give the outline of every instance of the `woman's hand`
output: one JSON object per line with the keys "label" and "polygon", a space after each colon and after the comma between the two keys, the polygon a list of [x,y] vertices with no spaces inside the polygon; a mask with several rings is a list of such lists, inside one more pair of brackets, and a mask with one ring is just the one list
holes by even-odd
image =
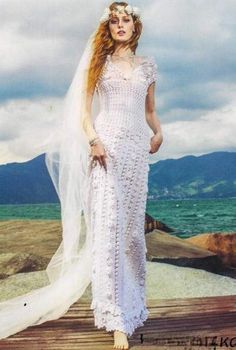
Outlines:
{"label": "woman's hand", "polygon": [[102,142],[99,140],[93,145],[89,147],[91,147],[91,151],[90,155],[92,158],[92,163],[93,161],[95,166],[97,164],[97,160],[99,162],[100,166],[104,166],[106,172],[107,170],[107,168],[106,159],[105,159],[107,156],[105,149]]}
{"label": "woman's hand", "polygon": [[161,133],[158,132],[158,133],[154,135],[151,137],[150,146],[151,147],[149,151],[149,153],[151,153],[152,154],[157,152],[161,145],[163,141],[163,137]]}

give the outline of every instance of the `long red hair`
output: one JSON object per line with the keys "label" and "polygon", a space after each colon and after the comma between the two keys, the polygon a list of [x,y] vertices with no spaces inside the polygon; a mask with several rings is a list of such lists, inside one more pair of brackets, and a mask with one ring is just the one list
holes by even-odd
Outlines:
{"label": "long red hair", "polygon": [[[91,58],[90,65],[88,73],[87,90],[88,93],[94,91],[97,82],[103,69],[106,59],[107,55],[113,53],[115,49],[115,42],[112,37],[110,32],[109,25],[109,20],[99,24],[99,26],[93,42],[93,54]],[[133,17],[135,31],[130,39],[126,42],[125,47],[129,47],[135,54],[136,49],[138,45],[138,40],[141,34],[142,30],[142,24],[139,18],[131,13],[132,19]],[[111,11],[118,5],[122,6],[126,6],[129,4],[125,2],[114,2],[108,7]]]}

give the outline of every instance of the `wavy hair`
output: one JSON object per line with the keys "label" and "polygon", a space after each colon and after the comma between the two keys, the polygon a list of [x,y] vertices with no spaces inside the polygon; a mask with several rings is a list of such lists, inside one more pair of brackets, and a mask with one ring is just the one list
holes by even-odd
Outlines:
{"label": "wavy hair", "polygon": [[[93,51],[88,72],[87,89],[88,94],[94,90],[97,82],[101,74],[108,54],[112,54],[115,50],[115,42],[111,35],[109,27],[109,18],[106,22],[100,23],[92,45],[93,45]],[[141,34],[142,30],[142,24],[139,18],[131,13],[133,19],[135,31],[130,39],[126,42],[124,46],[130,48],[134,54],[138,45],[138,40]],[[117,5],[123,6],[127,6],[129,4],[125,2],[113,2],[109,7],[110,11],[114,10]]]}

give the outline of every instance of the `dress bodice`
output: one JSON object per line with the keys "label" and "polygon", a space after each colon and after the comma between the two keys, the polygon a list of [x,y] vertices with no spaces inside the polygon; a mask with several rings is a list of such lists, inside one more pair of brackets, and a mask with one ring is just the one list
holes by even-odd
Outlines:
{"label": "dress bodice", "polygon": [[134,65],[130,70],[129,74],[123,70],[120,64],[113,61],[111,55],[108,55],[101,76],[96,85],[96,89],[99,95],[100,105],[101,111],[105,112],[111,115],[125,114],[126,115],[134,116],[138,119],[143,117],[145,113],[145,99],[147,94],[147,90],[150,84],[157,80],[157,66],[153,56],[135,56]]}

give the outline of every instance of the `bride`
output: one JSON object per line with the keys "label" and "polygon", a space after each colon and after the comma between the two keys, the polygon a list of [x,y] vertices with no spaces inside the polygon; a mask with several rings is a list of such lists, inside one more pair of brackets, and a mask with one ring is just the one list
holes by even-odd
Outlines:
{"label": "bride", "polygon": [[[81,297],[91,281],[93,299],[90,307],[94,311],[95,325],[99,328],[104,327],[108,331],[114,331],[114,348],[128,348],[128,337],[149,317],[145,299],[146,249],[144,231],[145,210],[149,164],[157,161],[154,155],[158,151],[163,139],[160,123],[155,112],[155,97],[154,89],[157,76],[157,66],[153,56],[137,56],[135,53],[142,30],[139,8],[130,6],[125,2],[114,2],[105,9],[97,29],[90,36],[66,96],[60,122],[48,141],[38,145],[38,154],[46,152],[46,165],[60,200],[63,237],[61,243],[48,265],[46,271],[50,283],[46,286],[0,303],[0,338],[5,338],[28,327],[59,318],[66,313],[71,305]],[[98,97],[100,108],[94,119],[92,108],[95,92]]]}

